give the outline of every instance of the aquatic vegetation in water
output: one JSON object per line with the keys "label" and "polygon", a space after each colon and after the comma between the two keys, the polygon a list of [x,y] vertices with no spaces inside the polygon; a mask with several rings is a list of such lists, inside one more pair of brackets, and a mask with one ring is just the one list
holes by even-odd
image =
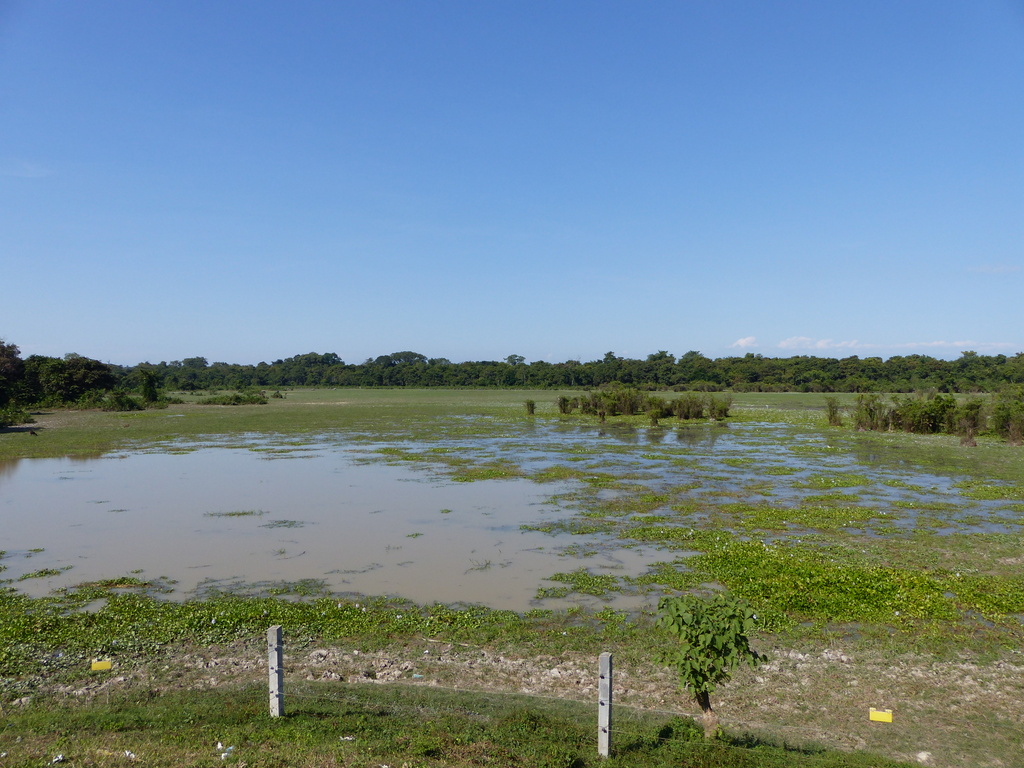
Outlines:
{"label": "aquatic vegetation in water", "polygon": [[824,490],[835,488],[864,486],[873,484],[872,479],[862,474],[846,473],[839,473],[831,475],[815,475],[802,482],[795,483],[793,487]]}
{"label": "aquatic vegetation in water", "polygon": [[238,510],[236,511],[214,512],[208,512],[204,513],[204,516],[211,517],[260,517],[270,513],[266,510]]}
{"label": "aquatic vegetation in water", "polygon": [[955,622],[974,610],[992,620],[1004,620],[1024,611],[1024,579],[955,573],[942,570],[926,571],[911,568],[867,564],[859,552],[848,547],[787,542],[766,543],[721,537],[699,554],[674,563],[679,572],[662,563],[636,582],[664,584],[678,589],[690,589],[700,583],[717,583],[750,600],[765,619],[767,628],[782,628],[798,621],[833,622],[878,622],[899,626],[919,620]]}
{"label": "aquatic vegetation in water", "polygon": [[583,567],[571,572],[561,572],[548,577],[548,580],[566,584],[568,587],[543,588],[539,589],[537,595],[538,599],[564,597],[573,592],[600,597],[605,597],[609,593],[621,590],[618,577],[610,574],[593,574]]}
{"label": "aquatic vegetation in water", "polygon": [[833,529],[849,527],[862,527],[871,520],[886,517],[886,513],[859,506],[814,504],[795,507],[766,504],[735,503],[718,505],[715,513],[733,516],[732,524],[738,528],[748,530],[756,529],[783,530],[794,527],[821,529]]}
{"label": "aquatic vegetation in water", "polygon": [[982,481],[969,480],[955,483],[954,487],[958,488],[963,496],[973,499],[982,500],[1024,500],[1024,486],[1016,485],[1007,485],[986,483]]}
{"label": "aquatic vegetation in water", "polygon": [[17,581],[23,581],[31,579],[45,578],[57,576],[69,570],[73,567],[69,565],[58,569],[48,568],[41,569],[36,571],[24,574],[18,577]]}

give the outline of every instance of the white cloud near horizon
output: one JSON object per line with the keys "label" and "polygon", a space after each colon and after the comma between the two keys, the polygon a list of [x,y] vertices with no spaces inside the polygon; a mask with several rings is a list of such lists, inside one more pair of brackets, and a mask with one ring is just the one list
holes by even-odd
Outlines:
{"label": "white cloud near horizon", "polygon": [[837,349],[860,350],[905,350],[927,348],[935,349],[982,350],[990,350],[1011,349],[1021,346],[1010,342],[981,342],[969,340],[947,341],[908,342],[887,344],[865,343],[857,340],[837,341],[830,339],[816,339],[804,336],[793,336],[778,342],[778,348],[789,350],[830,350]]}
{"label": "white cloud near horizon", "polygon": [[731,348],[739,348],[744,349],[756,346],[757,342],[756,337],[752,336],[748,336],[739,339],[730,345]]}
{"label": "white cloud near horizon", "polygon": [[810,337],[802,336],[794,336],[783,340],[778,343],[778,347],[784,349],[835,349],[858,348],[876,346],[874,345],[863,344],[857,340],[845,341],[835,341],[831,339],[814,339]]}

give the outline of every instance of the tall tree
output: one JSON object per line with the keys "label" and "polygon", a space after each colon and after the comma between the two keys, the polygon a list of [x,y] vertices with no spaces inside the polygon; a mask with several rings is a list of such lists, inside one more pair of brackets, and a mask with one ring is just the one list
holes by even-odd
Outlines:
{"label": "tall tree", "polygon": [[20,351],[17,346],[0,339],[0,407],[4,407],[12,400],[17,389],[21,382],[24,372],[24,364],[20,357]]}

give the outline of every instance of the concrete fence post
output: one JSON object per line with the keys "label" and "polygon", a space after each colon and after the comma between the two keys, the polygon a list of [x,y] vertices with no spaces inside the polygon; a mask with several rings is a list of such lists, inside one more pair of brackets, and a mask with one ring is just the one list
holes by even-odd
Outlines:
{"label": "concrete fence post", "polygon": [[268,653],[269,699],[270,717],[279,717],[284,715],[283,698],[283,661],[282,628],[279,624],[270,627],[267,633]]}
{"label": "concrete fence post", "polygon": [[601,757],[606,757],[610,755],[612,736],[612,654],[606,652],[599,655],[599,682],[598,691],[599,697],[598,752]]}

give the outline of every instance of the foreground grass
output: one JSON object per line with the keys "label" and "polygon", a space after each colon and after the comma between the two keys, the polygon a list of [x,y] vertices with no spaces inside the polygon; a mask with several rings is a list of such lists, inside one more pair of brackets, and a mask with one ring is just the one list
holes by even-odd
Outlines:
{"label": "foreground grass", "polygon": [[616,728],[613,755],[607,760],[597,756],[594,708],[577,702],[543,700],[522,696],[448,691],[401,685],[337,684],[306,685],[303,698],[294,698],[285,718],[268,717],[265,688],[254,685],[226,690],[179,691],[158,695],[142,692],[84,703],[49,700],[4,713],[0,720],[0,764],[5,766],[86,765],[208,766],[221,765],[296,766],[528,766],[532,768],[582,768],[600,765],[612,768],[671,766],[697,768],[897,768],[902,764],[877,756],[833,752],[820,748],[774,744],[749,735],[726,733],[720,741],[705,742],[700,727],[688,718],[624,716]]}
{"label": "foreground grass", "polygon": [[[787,637],[759,634],[753,641],[770,661],[756,672],[744,672],[716,695],[724,726],[738,729],[726,742],[707,746],[685,716],[695,707],[654,659],[670,640],[654,630],[649,616],[632,617],[618,611],[515,612],[370,600],[247,598],[229,595],[181,603],[143,594],[145,587],[125,579],[33,599],[7,590],[0,601],[0,750],[0,765],[44,765],[58,755],[75,765],[121,765],[129,751],[150,765],[211,765],[220,760],[213,744],[238,747],[231,759],[251,765],[560,765],[593,766],[593,703],[592,666],[599,651],[613,652],[617,663],[617,765],[748,766],[889,766],[886,760],[783,746],[819,744],[909,758],[925,749],[936,755],[929,764],[952,768],[971,755],[1004,760],[1019,753],[1021,668],[1013,656],[981,665],[970,660],[901,655],[874,637],[863,646],[832,640],[826,650],[806,642],[798,652]],[[285,626],[286,721],[266,721],[265,632],[271,623]],[[868,705],[895,708],[899,724],[890,728],[866,722]],[[110,659],[113,672],[90,672],[92,658]],[[432,688],[487,690],[469,696]],[[510,695],[523,689],[552,699]]]}

